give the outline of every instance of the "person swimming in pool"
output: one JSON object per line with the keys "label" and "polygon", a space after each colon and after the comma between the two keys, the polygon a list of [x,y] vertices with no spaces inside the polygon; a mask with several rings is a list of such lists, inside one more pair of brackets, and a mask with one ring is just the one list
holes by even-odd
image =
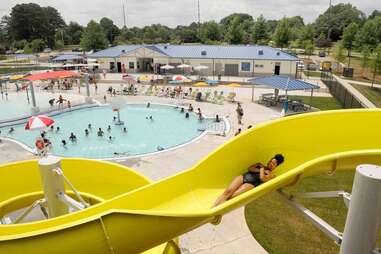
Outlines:
{"label": "person swimming in pool", "polygon": [[77,142],[77,138],[72,131],[69,137],[69,141],[70,139],[73,143]]}
{"label": "person swimming in pool", "polygon": [[247,172],[235,178],[221,195],[217,199],[212,207],[215,207],[221,204],[230,199],[235,197],[256,187],[263,183],[269,181],[274,178],[273,172],[275,168],[284,162],[284,156],[280,154],[276,154],[273,158],[272,157],[266,166],[261,163],[257,163],[249,167]]}
{"label": "person swimming in pool", "polygon": [[99,127],[97,134],[97,136],[102,137],[104,133],[104,131],[100,128]]}
{"label": "person swimming in pool", "polygon": [[85,129],[85,136],[87,137],[89,134],[89,130],[87,129]]}
{"label": "person swimming in pool", "polygon": [[124,134],[125,133],[127,133],[127,128],[125,126],[123,129]]}

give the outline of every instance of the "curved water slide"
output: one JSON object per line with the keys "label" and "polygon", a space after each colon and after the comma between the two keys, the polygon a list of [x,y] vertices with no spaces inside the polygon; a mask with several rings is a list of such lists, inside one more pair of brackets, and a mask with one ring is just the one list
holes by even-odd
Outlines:
{"label": "curved water slide", "polygon": [[[364,163],[381,164],[381,134],[379,130],[381,123],[381,110],[349,110],[321,112],[288,117],[263,124],[241,134],[214,151],[190,169],[157,182],[146,185],[130,191],[123,189],[123,181],[129,181],[127,177],[122,177],[120,173],[103,174],[111,184],[115,180],[115,192],[112,184],[106,187],[94,184],[99,176],[93,172],[102,171],[102,164],[89,167],[88,162],[79,160],[67,161],[72,164],[65,167],[65,159],[62,166],[68,177],[78,179],[72,182],[83,195],[98,201],[89,208],[66,215],[42,221],[12,225],[0,225],[0,253],[110,253],[139,253],[157,246],[206,223],[218,221],[219,217],[272,191],[295,184],[304,177],[342,170],[354,170],[357,165]],[[214,201],[235,176],[243,173],[249,165],[258,161],[265,162],[276,153],[282,153],[285,157],[285,162],[275,170],[276,178],[215,208],[211,208]],[[37,168],[37,162],[28,162],[28,164],[13,164],[0,166],[0,179],[14,177],[6,182],[2,182],[2,190],[8,189],[7,193],[0,192],[0,207],[8,207],[3,203],[11,204],[10,199],[17,199],[19,203],[27,204],[24,200],[32,201],[31,194],[26,193],[30,188],[37,189],[36,181],[32,181],[34,174],[28,172],[29,168]],[[19,190],[24,182],[26,186],[30,180],[35,186],[25,187],[25,192]],[[16,176],[9,173],[6,177],[2,178],[2,172],[18,172]],[[86,181],[88,176],[93,179]],[[2,208],[1,215],[5,213]]]}

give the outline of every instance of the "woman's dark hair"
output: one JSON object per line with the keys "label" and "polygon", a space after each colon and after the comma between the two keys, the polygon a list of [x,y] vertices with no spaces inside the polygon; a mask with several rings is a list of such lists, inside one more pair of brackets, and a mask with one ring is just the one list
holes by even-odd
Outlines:
{"label": "woman's dark hair", "polygon": [[276,159],[277,163],[277,165],[279,165],[283,163],[284,161],[284,156],[281,154],[276,154],[273,159]]}

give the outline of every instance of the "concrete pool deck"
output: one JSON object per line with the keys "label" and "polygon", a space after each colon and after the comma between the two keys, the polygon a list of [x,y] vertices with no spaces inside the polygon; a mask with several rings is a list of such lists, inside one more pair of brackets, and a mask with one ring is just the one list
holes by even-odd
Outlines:
{"label": "concrete pool deck", "polygon": [[[213,116],[217,114],[229,120],[231,126],[231,130],[226,136],[206,135],[192,143],[174,150],[164,152],[156,155],[144,156],[135,158],[118,160],[117,162],[137,170],[153,180],[159,180],[163,178],[177,173],[192,166],[209,153],[234,136],[234,132],[239,128],[246,130],[248,125],[254,125],[280,117],[279,109],[270,108],[251,102],[251,88],[237,88],[233,90],[237,93],[237,100],[241,102],[244,110],[243,125],[238,125],[235,109],[237,104],[226,102],[222,105],[187,100],[183,100],[183,104],[191,103],[196,110],[199,106],[203,113],[209,116]],[[203,226],[180,237],[180,245],[182,252],[191,254],[224,253],[228,254],[235,253],[256,253],[258,254],[267,253],[256,241],[247,227],[244,215],[244,208],[240,208],[225,216],[224,217],[221,224],[217,226],[207,225]],[[35,157],[18,146],[7,141],[3,141],[0,145],[0,163],[30,159]],[[172,99],[155,97],[151,96],[125,96],[127,102],[144,102],[173,104],[176,102]],[[96,96],[93,87],[91,92],[96,100],[103,101],[103,96],[107,88],[111,84],[98,84],[98,92]],[[258,98],[261,93],[269,92],[269,89],[262,89],[260,88],[255,90],[255,98]],[[234,89],[224,87],[212,88],[229,92]],[[79,93],[75,88],[71,93]],[[120,85],[113,85],[116,89]],[[327,96],[323,92],[320,96]],[[308,93],[301,92],[304,96]],[[81,91],[83,95],[85,91]]]}

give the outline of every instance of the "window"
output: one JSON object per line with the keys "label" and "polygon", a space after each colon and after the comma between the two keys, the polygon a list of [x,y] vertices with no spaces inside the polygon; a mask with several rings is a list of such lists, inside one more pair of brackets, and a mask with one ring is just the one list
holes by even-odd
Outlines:
{"label": "window", "polygon": [[133,62],[129,62],[129,69],[135,69],[135,63]]}
{"label": "window", "polygon": [[264,68],[264,65],[262,64],[257,64],[256,63],[255,68]]}
{"label": "window", "polygon": [[241,65],[241,71],[248,72],[250,71],[250,66],[251,66],[249,62],[242,62]]}

